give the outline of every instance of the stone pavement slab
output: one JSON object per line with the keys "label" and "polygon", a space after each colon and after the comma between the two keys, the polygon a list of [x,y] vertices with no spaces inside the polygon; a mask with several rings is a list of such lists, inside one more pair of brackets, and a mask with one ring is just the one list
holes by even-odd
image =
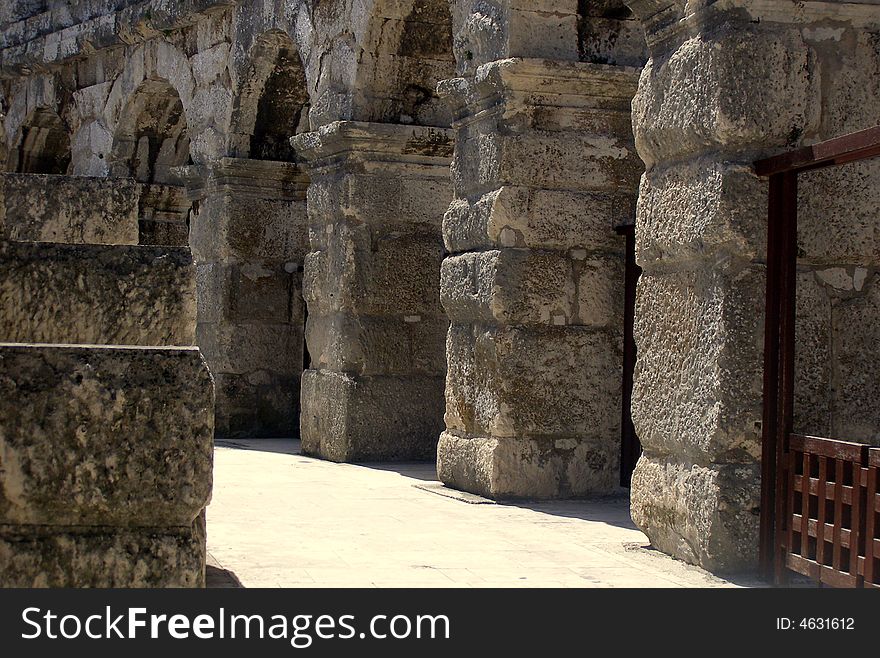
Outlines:
{"label": "stone pavement slab", "polygon": [[625,497],[570,501],[473,504],[481,501],[440,494],[433,464],[339,464],[301,456],[296,440],[252,440],[218,441],[215,452],[214,495],[208,511],[208,545],[215,582],[234,583],[247,587],[720,587],[735,585],[648,548],[647,538],[633,525]]}

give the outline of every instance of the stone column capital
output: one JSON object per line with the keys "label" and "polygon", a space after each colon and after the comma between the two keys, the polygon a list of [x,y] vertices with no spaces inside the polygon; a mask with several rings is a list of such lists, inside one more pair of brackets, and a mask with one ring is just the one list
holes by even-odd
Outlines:
{"label": "stone column capital", "polygon": [[457,121],[500,104],[546,105],[556,107],[577,107],[627,110],[636,91],[641,68],[636,67],[530,58],[507,58],[479,66],[472,78],[456,78],[439,82],[438,92],[452,107]]}
{"label": "stone column capital", "polygon": [[244,158],[224,157],[210,164],[192,165],[174,168],[173,173],[179,182],[187,188],[188,197],[192,200],[204,199],[209,191],[219,189],[234,190],[237,194],[267,198],[288,198],[292,200],[303,200],[309,183],[309,177],[300,164],[292,162],[268,161]]}

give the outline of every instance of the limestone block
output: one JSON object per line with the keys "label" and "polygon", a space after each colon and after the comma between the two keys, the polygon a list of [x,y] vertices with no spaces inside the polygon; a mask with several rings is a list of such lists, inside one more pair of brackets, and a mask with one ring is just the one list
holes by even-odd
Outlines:
{"label": "limestone block", "polygon": [[310,315],[307,330],[307,342],[313,368],[365,375],[404,375],[409,373],[423,375],[444,375],[446,368],[444,347],[448,323],[445,317],[431,316],[381,317],[371,316],[353,316],[342,312],[330,315]]}
{"label": "limestone block", "polygon": [[823,76],[822,134],[825,139],[872,127],[877,124],[877,117],[880,113],[880,82],[876,73],[880,64],[880,50],[873,30],[848,29],[841,27],[828,30],[820,27],[804,30],[805,38],[816,51]]}
{"label": "limestone block", "polygon": [[549,12],[529,10],[525,7],[509,9],[507,32],[507,55],[513,57],[537,57],[560,60],[578,60],[577,25],[577,16],[574,12],[575,5],[570,5],[566,11]]}
{"label": "limestone block", "polygon": [[687,261],[695,258],[720,259],[727,253],[754,260],[764,260],[766,252],[768,182],[756,177],[749,166],[725,163],[706,157],[652,169],[643,176],[638,201],[637,260],[644,268],[655,261]]}
{"label": "limestone block", "polygon": [[625,290],[625,262],[622,255],[605,256],[599,255],[586,256],[576,252],[573,262],[577,286],[577,303],[574,324],[596,327],[605,327],[612,330],[620,331],[623,323]]}
{"label": "limestone block", "polygon": [[311,309],[321,312],[332,312],[344,309],[358,314],[381,315],[442,315],[439,297],[440,267],[443,254],[442,243],[435,231],[404,232],[375,230],[370,226],[353,222],[335,223],[325,236],[325,248],[314,251],[307,256],[304,277],[304,295]]}
{"label": "limestone block", "polygon": [[678,159],[690,154],[717,149],[738,151],[795,145],[800,136],[818,128],[820,108],[820,85],[815,54],[796,29],[767,29],[763,27],[737,25],[716,31],[710,36],[699,34],[683,42],[668,56],[652,58],[646,66],[633,105],[633,121],[637,150],[649,169],[660,159]]}
{"label": "limestone block", "polygon": [[205,587],[206,540],[204,515],[200,515],[189,527],[147,528],[110,528],[5,526],[0,532],[0,587],[31,588],[181,588]]}
{"label": "limestone block", "polygon": [[577,249],[621,252],[624,242],[613,230],[616,226],[633,223],[635,216],[635,195],[622,192],[583,192],[563,190],[531,190],[520,187],[505,186],[479,196],[474,203],[462,198],[454,200],[444,218],[443,231],[446,248],[451,252],[512,247],[544,248],[562,250]]}
{"label": "limestone block", "polygon": [[222,321],[250,323],[301,324],[304,310],[301,289],[301,273],[294,271],[289,273],[290,265],[252,261],[245,263],[200,263],[196,264],[198,297],[198,315],[200,323],[209,323]]}
{"label": "limestone block", "polygon": [[442,429],[443,405],[442,378],[413,376],[387,377],[358,377],[327,371],[307,370],[302,377],[302,406],[301,425],[303,453],[331,460],[348,462],[429,459],[435,455],[437,437]]}
{"label": "limestone block", "polygon": [[454,322],[495,322],[511,324],[568,324],[573,320],[576,291],[571,262],[561,252],[518,249],[469,253],[446,258],[441,268],[441,300],[448,316]]}
{"label": "limestone block", "polygon": [[7,342],[106,344],[157,346],[193,344],[196,318],[195,274],[189,249],[137,246],[70,245],[6,242],[0,244],[0,338]]}
{"label": "limestone block", "polygon": [[189,526],[209,501],[212,482],[213,418],[214,393],[211,377],[197,348],[127,348],[5,344],[0,347],[0,451],[0,524],[75,526],[151,527]]}
{"label": "limestone block", "polygon": [[447,339],[446,425],[448,429],[475,435],[502,437],[526,435],[551,435],[592,437],[619,443],[622,367],[622,340],[615,333],[579,327],[516,327],[494,328],[452,324]]}
{"label": "limestone block", "polygon": [[700,462],[759,460],[760,454],[762,403],[762,373],[764,301],[764,271],[760,267],[730,268],[714,267],[657,273],[646,271],[639,280],[634,332],[638,349],[632,407],[636,431],[646,449]]}
{"label": "limestone block", "polygon": [[880,206],[880,160],[873,159],[800,174],[798,182],[798,222],[799,256],[804,262],[820,264],[857,264],[863,266],[875,266],[880,264],[880,238],[877,217]]}
{"label": "limestone block", "polygon": [[147,220],[140,220],[138,224],[139,230],[139,244],[144,245],[169,246],[175,246],[188,247],[189,229],[187,222]]}
{"label": "limestone block", "polygon": [[135,181],[127,180],[46,175],[2,173],[0,177],[0,236],[8,240],[81,244],[138,245],[138,206],[140,187]]}
{"label": "limestone block", "polygon": [[564,438],[506,438],[462,437],[448,431],[442,434],[438,446],[438,477],[445,485],[497,499],[524,498],[571,498],[600,492],[605,493],[616,488],[618,476],[619,446],[612,441],[596,441],[580,437]]}
{"label": "limestone block", "polygon": [[291,373],[300,371],[302,366],[302,328],[286,324],[245,323],[222,321],[217,323],[200,323],[196,330],[196,341],[211,366],[212,372],[231,374],[247,374],[254,371],[263,370],[276,373]]}
{"label": "limestone block", "polygon": [[466,196],[481,189],[503,185],[538,187],[553,190],[570,189],[604,191],[620,189],[633,190],[637,185],[644,167],[630,145],[629,138],[578,133],[565,133],[546,131],[530,131],[525,134],[505,134],[492,131],[459,139],[461,154],[456,156],[452,169],[453,180],[459,196]]}
{"label": "limestone block", "polygon": [[705,466],[645,454],[640,458],[633,476],[631,506],[633,520],[646,534],[655,548],[691,563],[696,563],[715,573],[730,573],[752,568],[757,561],[760,494],[760,466],[756,464],[720,464]]}
{"label": "limestone block", "polygon": [[452,195],[448,172],[443,169],[444,176],[434,175],[433,167],[427,171],[417,167],[401,170],[399,177],[373,173],[351,174],[344,177],[344,196],[336,198],[338,212],[354,216],[362,221],[377,224],[416,223],[438,226]]}
{"label": "limestone block", "polygon": [[253,260],[301,263],[307,246],[306,211],[303,202],[289,199],[253,198],[236,192],[222,191],[208,197],[192,220],[190,240],[194,255],[198,261],[217,262],[232,260],[244,261]]}

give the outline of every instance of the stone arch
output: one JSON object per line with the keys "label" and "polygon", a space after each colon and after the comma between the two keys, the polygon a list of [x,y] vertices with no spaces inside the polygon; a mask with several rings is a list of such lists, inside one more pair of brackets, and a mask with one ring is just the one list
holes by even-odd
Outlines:
{"label": "stone arch", "polygon": [[251,49],[246,79],[236,100],[232,122],[231,151],[235,156],[263,160],[295,161],[296,157],[289,140],[291,136],[309,130],[308,118],[310,102],[305,71],[297,47],[287,34],[281,31],[273,30],[262,35]]}
{"label": "stone arch", "polygon": [[451,117],[445,103],[437,97],[436,88],[438,81],[455,77],[455,58],[453,52],[453,26],[449,0],[409,0],[402,2],[378,0],[374,5],[361,40],[360,62],[354,84],[354,104],[356,117],[371,121],[445,127],[451,123]]}
{"label": "stone arch", "polygon": [[141,244],[185,245],[188,241],[188,216],[191,204],[174,171],[176,167],[191,163],[188,125],[181,97],[168,80],[152,77],[142,82],[131,96],[119,114],[110,157],[110,177],[133,178],[141,184],[139,228]]}
{"label": "stone arch", "polygon": [[173,179],[171,168],[186,164],[189,159],[189,138],[183,105],[179,95],[166,79],[149,79],[141,83],[120,114],[111,152],[111,175],[115,177],[130,177],[144,183],[170,183]]}
{"label": "stone arch", "polygon": [[19,130],[17,138],[8,153],[7,166],[8,171],[22,173],[55,174],[66,174],[71,162],[71,153],[69,129],[57,112],[50,108],[42,107],[33,111]]}

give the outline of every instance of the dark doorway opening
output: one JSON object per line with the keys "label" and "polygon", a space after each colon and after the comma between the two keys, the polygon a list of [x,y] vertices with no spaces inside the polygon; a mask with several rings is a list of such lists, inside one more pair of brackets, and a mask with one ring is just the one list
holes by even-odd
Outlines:
{"label": "dark doorway opening", "polygon": [[637,351],[634,335],[635,308],[637,283],[642,271],[636,262],[635,241],[635,226],[630,224],[618,227],[617,232],[625,238],[625,279],[624,336],[621,436],[620,478],[620,485],[629,489],[636,464],[642,452],[642,447],[635,430],[632,415],[632,399],[634,375]]}

